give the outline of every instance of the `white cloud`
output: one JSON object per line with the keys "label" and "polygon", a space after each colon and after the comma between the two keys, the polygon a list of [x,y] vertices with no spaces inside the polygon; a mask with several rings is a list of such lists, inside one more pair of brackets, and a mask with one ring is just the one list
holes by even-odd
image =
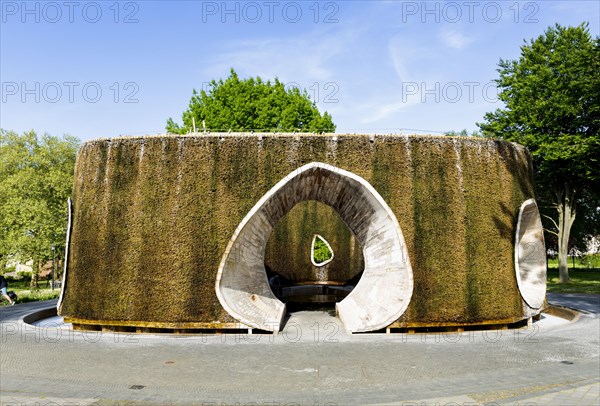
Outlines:
{"label": "white cloud", "polygon": [[416,66],[431,56],[427,48],[422,47],[418,42],[406,40],[402,37],[398,35],[389,39],[388,46],[388,55],[395,72],[398,80],[388,83],[389,92],[385,94],[377,94],[375,98],[364,104],[361,108],[363,113],[358,121],[362,123],[374,123],[388,117],[420,102],[421,95],[417,93],[406,94],[407,90],[411,89],[416,85],[415,78],[423,81],[423,76],[414,74],[411,69],[411,65]]}
{"label": "white cloud", "polygon": [[392,114],[397,113],[406,108],[413,105],[418,103],[418,99],[413,97],[406,100],[396,101],[392,101],[384,104],[378,103],[371,107],[369,114],[365,117],[359,120],[362,123],[373,123],[389,116]]}
{"label": "white cloud", "polygon": [[408,80],[409,74],[407,67],[407,61],[411,59],[412,55],[407,50],[402,48],[393,38],[389,43],[388,52],[395,71],[400,80]]}
{"label": "white cloud", "polygon": [[459,32],[458,30],[445,27],[442,30],[439,35],[443,43],[448,46],[455,49],[464,49],[468,45],[473,42],[473,38],[468,37]]}
{"label": "white cloud", "polygon": [[357,82],[362,83],[366,80],[365,72],[369,72],[369,67],[357,62],[362,59],[355,55],[356,49],[351,45],[360,40],[367,26],[362,23],[317,27],[317,28],[292,37],[271,37],[224,43],[221,47],[222,51],[214,56],[199,74],[206,78],[225,78],[229,73],[230,68],[234,68],[241,77],[258,76],[266,80],[277,78],[282,82],[306,89],[310,97],[316,101],[320,111],[327,111],[334,115],[334,122],[338,118],[349,114],[364,97],[355,88]]}
{"label": "white cloud", "polygon": [[316,81],[326,81],[335,79],[336,58],[343,54],[348,43],[358,34],[354,31],[338,29],[320,30],[307,33],[301,36],[286,38],[267,38],[232,42],[224,45],[225,51],[213,58],[214,62],[206,68],[209,77],[221,77],[228,74],[230,68],[234,68],[240,75],[260,76],[266,79],[271,79],[277,77],[283,82],[292,81],[296,82],[306,81],[298,84],[306,89]]}

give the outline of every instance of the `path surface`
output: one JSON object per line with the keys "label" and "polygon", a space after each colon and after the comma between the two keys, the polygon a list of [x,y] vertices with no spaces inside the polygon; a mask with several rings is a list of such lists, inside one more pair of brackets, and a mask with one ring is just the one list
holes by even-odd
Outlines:
{"label": "path surface", "polygon": [[34,310],[55,305],[56,301],[32,303],[0,308],[1,345],[0,354],[0,405],[105,405],[124,404],[131,405],[162,404],[340,405],[363,404],[398,405],[480,405],[487,404],[530,405],[600,405],[600,295],[548,294],[549,302],[586,310],[574,323],[548,316],[528,330],[513,330],[442,334],[376,334],[346,335],[336,318],[325,312],[300,312],[292,314],[280,335],[224,336],[190,336],[128,335],[124,333],[80,333],[52,324],[37,328],[20,322],[20,318]]}

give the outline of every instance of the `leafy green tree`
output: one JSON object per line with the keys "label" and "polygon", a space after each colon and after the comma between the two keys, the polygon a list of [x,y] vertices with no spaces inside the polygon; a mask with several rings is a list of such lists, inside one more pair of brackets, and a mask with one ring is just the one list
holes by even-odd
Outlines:
{"label": "leafy green tree", "polygon": [[65,245],[67,216],[68,211],[66,202],[72,191],[75,156],[80,143],[76,137],[66,136],[61,138],[48,135],[40,137],[32,131],[20,135],[15,132],[0,130],[0,258],[4,261],[10,256],[23,261],[34,259],[34,268],[32,285],[37,285],[37,276],[42,266],[52,255],[51,246],[55,246],[61,253]]}
{"label": "leafy green tree", "polygon": [[183,125],[176,124],[172,118],[167,119],[166,131],[170,133],[181,134],[193,131],[194,119],[197,130],[242,132],[243,131],[283,132],[332,132],[336,130],[331,117],[327,111],[321,115],[305,90],[301,92],[297,87],[287,89],[277,78],[273,83],[269,81],[264,82],[260,77],[244,79],[240,79],[233,68],[227,80],[211,81],[209,91],[194,91],[187,110],[183,112]]}
{"label": "leafy green tree", "polygon": [[[559,273],[561,282],[569,282],[567,259],[571,228],[575,221],[578,203],[587,197],[599,195],[587,193],[599,187],[600,179],[600,37],[593,39],[586,23],[576,27],[564,27],[557,24],[538,38],[525,43],[521,48],[521,54],[519,60],[500,60],[498,72],[500,77],[496,81],[500,90],[499,97],[505,104],[505,108],[485,114],[485,123],[477,123],[484,134],[518,142],[528,147],[533,156],[539,200],[555,209],[554,216],[545,217],[548,231],[556,235],[559,255]],[[585,204],[598,207],[600,203],[596,200]]]}
{"label": "leafy green tree", "polygon": [[476,130],[470,133],[469,133],[467,129],[464,129],[460,131],[451,130],[444,133],[445,136],[467,136],[478,137],[482,137],[485,136],[479,132],[481,131]]}
{"label": "leafy green tree", "polygon": [[324,263],[329,260],[333,257],[333,253],[325,242],[319,237],[314,239],[313,254],[313,261],[318,264]]}
{"label": "leafy green tree", "polygon": [[[600,238],[600,190],[596,190],[584,189],[577,203],[577,221],[574,222],[570,232],[568,251],[572,256],[573,252],[585,253],[590,246],[591,240],[595,237],[596,239]],[[556,252],[558,251],[558,239],[556,233],[553,234],[551,229],[551,232],[546,232],[546,246]],[[551,218],[553,207],[541,207],[542,214],[548,216],[547,221],[552,223]]]}

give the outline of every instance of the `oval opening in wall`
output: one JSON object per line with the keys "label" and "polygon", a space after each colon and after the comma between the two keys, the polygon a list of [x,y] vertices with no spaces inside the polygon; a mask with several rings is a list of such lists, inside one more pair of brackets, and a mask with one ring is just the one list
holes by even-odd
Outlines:
{"label": "oval opening in wall", "polygon": [[311,261],[314,266],[321,267],[326,265],[332,261],[334,257],[334,252],[327,240],[318,234],[314,234],[311,246]]}

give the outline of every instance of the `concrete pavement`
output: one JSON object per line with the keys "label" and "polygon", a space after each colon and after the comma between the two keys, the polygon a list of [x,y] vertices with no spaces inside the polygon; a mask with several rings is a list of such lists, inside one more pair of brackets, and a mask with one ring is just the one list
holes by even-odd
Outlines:
{"label": "concrete pavement", "polygon": [[598,314],[600,310],[600,294],[584,294],[566,293],[562,294],[554,293],[547,293],[547,300],[552,303],[582,311]]}
{"label": "concrete pavement", "polygon": [[292,314],[280,335],[168,336],[89,332],[75,332],[54,322],[41,327],[34,327],[21,322],[20,318],[34,310],[50,306],[56,302],[34,303],[0,308],[1,345],[0,356],[0,405],[38,404],[43,405],[183,404],[324,405],[375,404],[390,405],[482,405],[486,404],[533,405],[551,404],[570,405],[600,405],[600,340],[599,295],[548,295],[549,302],[569,307],[575,305],[586,311],[573,323],[549,315],[527,330],[507,330],[435,334],[372,334],[346,335],[337,318],[326,312],[300,312]]}

